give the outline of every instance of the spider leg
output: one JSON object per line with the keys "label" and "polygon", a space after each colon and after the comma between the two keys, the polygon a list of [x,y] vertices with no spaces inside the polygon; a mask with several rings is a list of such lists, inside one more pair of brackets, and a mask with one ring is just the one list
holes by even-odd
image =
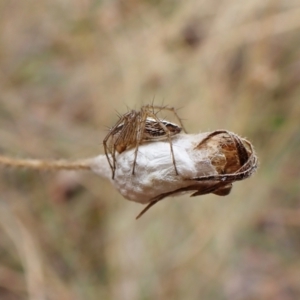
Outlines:
{"label": "spider leg", "polygon": [[169,130],[168,133],[168,140],[170,145],[170,149],[172,157],[172,163],[173,163],[176,175],[179,175],[176,165],[175,157],[173,149],[172,139],[171,138]]}
{"label": "spider leg", "polygon": [[167,134],[167,138],[169,142],[170,146],[170,148],[172,159],[172,163],[173,163],[176,175],[179,175],[176,165],[175,156],[174,154],[172,141],[169,129],[164,125],[156,115],[151,112],[148,112],[149,116],[153,118],[165,132]]}
{"label": "spider leg", "polygon": [[105,138],[103,141],[103,145],[105,154],[108,162],[112,171],[112,180],[114,177],[114,170],[113,165],[110,158],[108,154],[109,154],[109,152],[107,144],[108,141],[111,136],[111,133],[109,133]]}
{"label": "spider leg", "polygon": [[116,159],[115,152],[116,154],[115,148],[114,146],[112,153],[113,163],[113,168],[112,173],[113,171],[112,178],[113,179],[114,179],[116,167]]}
{"label": "spider leg", "polygon": [[[115,156],[116,142],[114,142],[110,150],[107,144],[111,141],[108,140],[112,139],[113,140],[115,135],[121,132],[122,130],[122,126],[120,129],[119,126],[123,123],[124,123],[126,119],[126,115],[123,116],[120,116],[120,117],[116,124],[111,128],[110,129],[109,133],[106,136],[103,141],[103,143],[105,154],[109,164],[112,171],[112,179],[114,179],[115,172],[116,166],[116,160]],[[111,158],[110,158],[108,154],[111,154]],[[111,160],[112,158],[112,162]]]}
{"label": "spider leg", "polygon": [[164,110],[172,112],[173,114],[176,118],[184,132],[187,133],[187,132],[183,124],[182,120],[177,113],[176,109],[174,107],[162,106],[152,106],[152,108],[158,110],[155,114],[158,115],[156,114]]}
{"label": "spider leg", "polygon": [[139,145],[142,143],[144,131],[146,123],[147,115],[143,109],[143,107],[141,111],[139,114],[138,114],[135,121],[136,121],[136,125],[134,129],[135,129],[136,136],[135,140],[136,140],[133,165],[132,171],[132,175],[134,175],[137,157]]}
{"label": "spider leg", "polygon": [[114,174],[117,167],[116,164],[117,160],[116,157],[116,153],[121,153],[126,150],[129,145],[130,147],[131,142],[130,137],[131,121],[130,117],[127,113],[122,120],[123,125],[117,136],[114,141],[112,149],[113,165]]}

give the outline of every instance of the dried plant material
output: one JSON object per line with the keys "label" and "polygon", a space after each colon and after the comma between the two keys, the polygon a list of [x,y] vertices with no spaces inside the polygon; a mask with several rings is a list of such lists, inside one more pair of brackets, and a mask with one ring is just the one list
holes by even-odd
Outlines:
{"label": "dried plant material", "polygon": [[42,171],[50,171],[69,170],[69,171],[73,170],[77,171],[82,170],[90,170],[91,168],[90,164],[92,159],[81,159],[76,161],[64,160],[54,160],[32,159],[25,159],[13,158],[1,155],[0,156],[0,165],[6,167],[15,168],[30,169]]}
{"label": "dried plant material", "polygon": [[[142,107],[140,111],[132,110],[121,116],[117,123],[112,127],[103,142],[105,154],[112,171],[112,179],[114,179],[116,167],[116,155],[121,153],[126,150],[134,148],[134,160],[132,166],[132,176],[135,172],[136,162],[139,146],[146,142],[151,142],[155,141],[168,140],[172,157],[174,167],[176,174],[178,174],[172,144],[171,138],[182,131],[183,125],[174,108],[148,105]],[[171,111],[175,116],[181,126],[159,118],[158,113],[163,111]]]}
{"label": "dried plant material", "polygon": [[[176,176],[173,171],[173,162],[170,156],[170,149],[167,141],[160,141],[144,144],[139,146],[139,156],[135,158],[135,149],[131,149],[124,151],[116,157],[116,168],[115,177],[112,183],[121,194],[127,199],[144,204],[148,204],[146,208],[139,214],[137,218],[147,211],[149,208],[166,197],[179,195],[192,192],[191,196],[197,196],[212,193],[222,196],[228,195],[232,188],[232,183],[236,181],[248,178],[257,169],[257,158],[250,142],[229,131],[223,130],[218,130],[210,133],[192,134],[178,134],[172,138],[173,149],[176,159],[176,164],[179,174]],[[98,157],[91,166],[92,170],[100,174],[103,170],[103,157]],[[132,165],[136,160],[135,177],[132,173]]]}
{"label": "dried plant material", "polygon": [[[54,161],[49,161],[34,159],[14,159],[0,155],[0,165],[10,167],[32,169],[44,171],[71,170],[90,170],[105,178],[109,178],[115,187],[126,199],[148,205],[137,217],[138,218],[152,206],[166,197],[179,195],[190,192],[192,197],[211,193],[221,196],[229,195],[233,182],[245,179],[251,176],[256,169],[258,162],[252,144],[248,141],[231,132],[224,130],[218,130],[210,133],[192,134],[176,134],[172,138],[173,157],[170,153],[170,141],[165,139],[137,145],[140,154],[136,157],[136,148],[132,147],[123,151],[115,157],[115,176],[112,180],[113,171],[106,155],[100,155],[94,158],[71,161],[62,160]],[[177,176],[174,171],[174,155],[176,159],[176,167],[179,171]],[[133,175],[132,168],[135,162],[135,172]]]}

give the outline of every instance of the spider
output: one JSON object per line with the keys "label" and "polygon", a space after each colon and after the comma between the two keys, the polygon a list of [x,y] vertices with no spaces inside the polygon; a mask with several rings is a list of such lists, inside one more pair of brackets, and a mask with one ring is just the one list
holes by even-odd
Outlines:
{"label": "spider", "polygon": [[[168,140],[172,157],[172,160],[176,174],[178,176],[178,169],[177,171],[171,138],[182,131],[182,129],[185,130],[181,121],[174,108],[149,105],[141,107],[140,111],[132,110],[121,116],[117,123],[112,127],[103,141],[104,150],[112,172],[112,180],[114,178],[116,167],[116,152],[120,153],[131,148],[135,148],[133,165],[132,170],[132,174],[134,174],[139,146],[146,142]],[[159,118],[157,114],[162,111],[171,111],[179,122],[180,126],[174,123]]]}

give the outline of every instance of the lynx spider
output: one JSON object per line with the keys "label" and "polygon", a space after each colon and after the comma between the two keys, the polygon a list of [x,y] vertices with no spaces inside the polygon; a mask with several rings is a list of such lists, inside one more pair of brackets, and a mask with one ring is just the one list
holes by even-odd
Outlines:
{"label": "lynx spider", "polygon": [[[181,120],[173,107],[147,105],[140,108],[140,111],[132,110],[121,116],[117,123],[112,127],[103,141],[104,150],[112,172],[112,180],[114,178],[116,167],[116,152],[121,153],[127,149],[135,147],[133,167],[132,168],[132,175],[135,171],[136,161],[139,147],[142,143],[147,142],[166,140],[169,141],[172,160],[176,174],[178,176],[171,137],[185,130]],[[172,112],[181,126],[159,118],[157,114],[162,111],[168,111]]]}

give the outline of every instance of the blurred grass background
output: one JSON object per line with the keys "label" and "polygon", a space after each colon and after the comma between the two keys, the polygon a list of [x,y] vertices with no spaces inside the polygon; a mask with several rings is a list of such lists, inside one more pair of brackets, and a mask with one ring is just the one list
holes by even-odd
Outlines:
{"label": "blurred grass background", "polygon": [[49,158],[85,158],[103,153],[102,140],[117,119],[116,110],[122,113],[152,101],[182,108],[179,113],[190,133],[224,128],[246,137],[254,144],[261,163],[258,172],[250,179],[236,184],[228,197],[222,198],[212,195],[197,198],[181,197],[167,199],[153,208],[138,222],[134,218],[143,206],[125,200],[105,181],[89,173],[41,173],[2,169],[0,175],[0,300],[27,299],[224,299],[241,300],[264,299],[281,300],[300,299],[300,66],[300,2],[293,0],[250,1],[228,0],[217,1],[133,0],[98,1],[94,0],[56,0],[32,1],[1,0],[0,6],[0,153],[16,157]]}

